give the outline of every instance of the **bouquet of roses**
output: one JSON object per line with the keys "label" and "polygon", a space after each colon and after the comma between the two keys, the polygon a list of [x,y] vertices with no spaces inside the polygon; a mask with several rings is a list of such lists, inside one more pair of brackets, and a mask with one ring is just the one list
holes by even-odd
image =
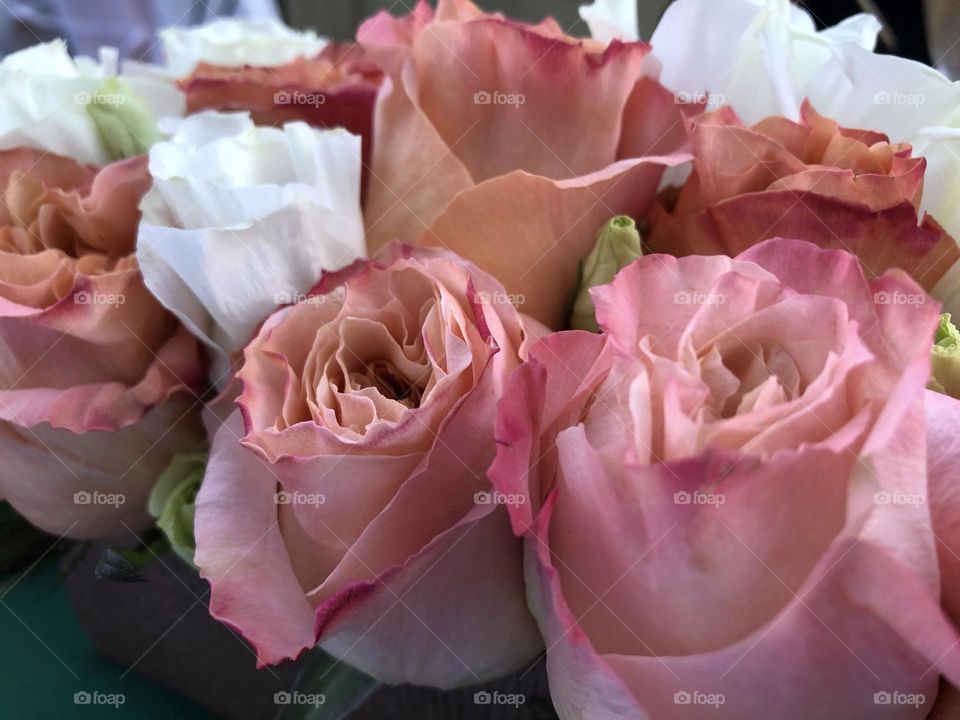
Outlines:
{"label": "bouquet of roses", "polygon": [[581,10],[593,37],[574,39],[551,19],[532,26],[481,11],[468,0],[439,0],[398,18],[382,12],[360,25],[354,42],[338,44],[276,25],[229,22],[160,34],[170,61],[162,67],[69,57],[62,42],[40,45],[4,58],[0,156],[0,495],[31,523],[52,534],[85,540],[160,527],[172,547],[210,583],[209,612],[251,642],[260,666],[282,663],[316,646],[381,681],[453,688],[496,679],[545,656],[552,701],[561,719],[955,718],[960,655],[960,338],[950,314],[960,312],[960,89],[928,66],[872,52],[880,24],[865,14],[818,33],[810,16],[785,0],[675,0],[648,44],[637,41],[635,3],[601,0]]}

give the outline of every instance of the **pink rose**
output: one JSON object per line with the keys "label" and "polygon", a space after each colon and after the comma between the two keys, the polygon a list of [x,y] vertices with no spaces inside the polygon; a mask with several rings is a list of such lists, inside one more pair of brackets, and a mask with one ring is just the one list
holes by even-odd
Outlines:
{"label": "pink rose", "polygon": [[281,125],[287,122],[302,120],[315,127],[342,127],[364,138],[364,159],[369,161],[374,102],[383,76],[378,67],[367,59],[362,48],[357,44],[331,42],[317,57],[309,59],[300,58],[282,65],[270,67],[245,66],[228,68],[201,62],[191,74],[177,83],[186,94],[187,112],[191,114],[205,110],[234,111],[249,111],[257,125]]}
{"label": "pink rose", "polygon": [[545,330],[519,314],[499,282],[448,252],[390,245],[379,258],[324,277],[308,299],[271,315],[244,353],[238,411],[216,435],[206,476],[196,503],[196,564],[212,586],[210,613],[239,630],[256,646],[259,664],[275,664],[317,644],[386,681],[450,686],[475,683],[514,669],[536,652],[541,643],[524,601],[519,541],[511,535],[507,513],[491,501],[484,470],[494,457],[493,424],[496,403],[509,373],[519,365],[528,342]]}
{"label": "pink rose", "polygon": [[946,395],[928,391],[926,395],[930,497],[930,506],[942,578],[944,608],[955,623],[960,625],[960,477],[957,473],[957,468],[960,464],[960,401]]}
{"label": "pink rose", "polygon": [[923,718],[936,697],[940,672],[960,682],[960,638],[940,607],[937,559],[927,498],[924,398],[937,305],[900,269],[868,281],[855,256],[793,240],[776,239],[759,244],[736,258],[647,256],[623,270],[612,284],[593,290],[598,320],[606,335],[559,333],[537,342],[527,363],[512,376],[500,405],[497,426],[498,455],[489,473],[498,491],[519,501],[508,506],[515,531],[525,538],[528,593],[547,646],[551,692],[561,718],[779,718]]}
{"label": "pink rose", "polygon": [[665,191],[662,204],[654,206],[648,218],[651,232],[644,238],[652,250],[679,256],[722,254],[734,256],[758,242],[773,237],[792,237],[855,253],[872,276],[896,266],[906,270],[929,291],[960,258],[960,247],[931,217],[917,218],[927,161],[913,156],[910,145],[892,145],[886,136],[871,131],[847,129],[816,113],[809,103],[804,103],[799,123],[780,117],[770,117],[747,129],[728,107],[703,115],[687,123],[694,154],[693,171],[681,189]]}
{"label": "pink rose", "polygon": [[359,42],[387,75],[377,101],[374,123],[375,144],[365,216],[372,251],[393,239],[451,249],[501,280],[509,292],[525,297],[521,309],[552,327],[563,327],[576,284],[578,262],[590,252],[598,229],[614,214],[642,215],[647,211],[665,166],[688,160],[688,155],[668,155],[686,143],[679,106],[655,78],[658,68],[645,43],[580,41],[565,35],[552,19],[534,27],[484,13],[467,0],[439,0],[435,16],[422,1],[412,15],[400,21],[383,12],[364,23],[357,34]]}
{"label": "pink rose", "polygon": [[148,294],[133,256],[139,217],[138,203],[150,184],[145,158],[133,158],[98,170],[49,153],[24,148],[0,152],[0,349],[0,439],[4,468],[0,476],[0,495],[36,525],[52,533],[89,538],[148,526],[147,497],[157,477],[174,453],[187,449],[203,436],[195,408],[203,376],[197,342]]}

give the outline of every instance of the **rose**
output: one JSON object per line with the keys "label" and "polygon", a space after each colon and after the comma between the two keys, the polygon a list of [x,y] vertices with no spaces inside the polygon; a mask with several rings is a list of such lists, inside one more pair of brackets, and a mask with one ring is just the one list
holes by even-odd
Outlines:
{"label": "rose", "polygon": [[8,55],[0,63],[0,99],[5,110],[0,117],[0,150],[28,146],[70,157],[80,162],[102,164],[116,158],[110,143],[125,135],[132,139],[142,139],[148,134],[144,126],[114,125],[106,137],[102,136],[97,114],[90,112],[90,108],[105,104],[115,110],[120,104],[143,105],[148,116],[183,115],[184,97],[171,82],[147,75],[118,74],[116,50],[104,47],[99,64],[88,58],[71,58],[62,39],[34,46]]}
{"label": "rose", "polygon": [[[899,269],[868,281],[854,256],[798,241],[775,239],[753,247],[737,258],[646,256],[621,272],[612,284],[593,290],[602,336],[570,331],[542,339],[510,381],[498,410],[496,460],[489,473],[497,491],[522,495],[527,501],[508,506],[515,532],[524,536],[528,594],[545,639],[552,696],[561,718],[679,718],[707,716],[726,718],[877,718],[876,693],[919,698],[919,707],[897,704],[890,717],[921,718],[937,694],[938,670],[960,681],[960,637],[940,610],[938,574],[927,496],[923,389],[929,373],[930,337],[937,322],[937,303],[883,304],[874,301],[877,292],[920,294],[920,288]],[[664,301],[681,293],[726,300],[699,304]],[[956,478],[956,463],[942,472]]]}
{"label": "rose", "polygon": [[387,75],[375,109],[373,162],[365,215],[371,252],[396,237],[411,244],[446,246],[498,278],[510,293],[524,296],[523,311],[553,327],[563,327],[576,284],[578,261],[590,252],[598,228],[614,214],[638,216],[647,210],[664,167],[687,159],[687,155],[656,156],[674,151],[685,142],[679,105],[654,78],[656,71],[644,43],[578,41],[565,35],[552,19],[534,27],[486,14],[465,0],[440,0],[435,16],[424,2],[402,21],[381,12],[364,23],[357,34],[360,44]]}
{"label": "rose", "polygon": [[[719,94],[746,122],[756,122],[769,115],[783,115],[797,120],[802,101],[808,97],[819,111],[849,127],[862,127],[886,134],[896,143],[907,143],[928,162],[921,205],[955,238],[960,237],[960,155],[957,151],[957,108],[960,104],[960,87],[927,65],[899,57],[872,52],[881,26],[871,14],[856,15],[825,31],[816,32],[812,16],[788,0],[677,0],[668,8],[652,37],[655,54],[664,63],[664,83],[674,90],[710,91]],[[952,271],[942,279],[933,292],[955,316],[960,310],[960,265],[955,264]]]}
{"label": "rose", "polygon": [[168,142],[157,143],[150,151],[150,172],[155,182],[143,201],[143,218],[138,237],[138,257],[147,285],[157,298],[207,344],[215,354],[214,379],[220,386],[230,379],[228,359],[244,347],[258,326],[275,308],[309,289],[323,270],[337,270],[366,255],[360,201],[360,139],[342,130],[317,130],[298,121],[279,128],[255,127],[247,114],[206,112],[183,119]]}
{"label": "rose", "polygon": [[810,192],[847,203],[864,205],[875,213],[905,203],[916,208],[919,204],[925,165],[923,158],[912,157],[910,145],[892,145],[886,136],[875,132],[840,127],[836,122],[818,114],[809,102],[804,102],[798,122],[779,116],[768,117],[747,129],[730,107],[703,114],[687,123],[694,154],[693,173],[681,189],[674,208],[676,215],[691,215],[733,198],[764,192],[792,191],[794,199],[798,193]]}
{"label": "rose", "polygon": [[493,413],[508,373],[518,365],[529,340],[544,330],[518,313],[499,282],[446,251],[387,247],[377,260],[325,277],[307,299],[271,315],[244,353],[238,411],[215,436],[207,471],[196,504],[196,564],[212,586],[210,613],[239,630],[255,645],[260,665],[277,663],[321,642],[326,649],[385,681],[450,686],[475,683],[510,671],[536,652],[540,641],[524,603],[519,543],[512,537],[503,508],[475,499],[490,487],[482,472],[493,458]]}
{"label": "rose", "polygon": [[[957,481],[956,469],[960,460],[960,434],[956,431],[960,425],[960,401],[929,390],[926,394],[926,407],[928,438],[928,473],[930,508],[942,583],[942,601],[945,610],[955,625],[960,624],[960,485]],[[946,720],[955,716],[960,706],[960,691],[944,682],[931,719]]]}
{"label": "rose", "polygon": [[150,183],[144,157],[116,163],[99,170],[52,154],[25,148],[0,153],[0,348],[0,439],[4,468],[0,476],[0,494],[33,523],[50,532],[85,537],[121,533],[148,525],[147,500],[150,488],[173,454],[194,444],[202,433],[195,410],[202,377],[197,343],[147,292],[132,255],[139,216],[137,205]]}
{"label": "rose", "polygon": [[872,276],[896,266],[906,270],[929,291],[960,258],[960,249],[930,216],[918,223],[917,210],[924,179],[925,160],[911,156],[910,146],[890,144],[885,136],[868,131],[847,129],[818,114],[809,103],[803,103],[799,123],[782,117],[769,117],[746,129],[729,107],[693,119],[688,126],[694,153],[693,171],[678,193],[670,189],[650,213],[648,243],[654,251],[676,255],[721,253],[734,256],[759,241],[778,236],[802,239],[855,253]]}
{"label": "rose", "polygon": [[364,156],[369,162],[373,107],[382,78],[379,68],[364,57],[363,49],[356,44],[330,43],[315,57],[299,57],[284,64],[271,67],[247,64],[239,67],[202,63],[178,83],[185,94],[189,114],[204,110],[247,110],[257,124],[280,126],[287,122],[301,120],[317,127],[341,127],[364,138]]}
{"label": "rose", "polygon": [[[716,104],[729,104],[750,124],[772,115],[799,118],[801,103],[813,87],[824,84],[827,76],[843,74],[835,57],[849,48],[861,49],[866,56],[874,48],[881,25],[873,15],[864,13],[853,16],[835,26],[818,31],[812,14],[786,0],[676,0],[667,7],[650,40],[656,55],[665,65],[664,82],[671,90],[689,93],[709,92],[717,98]],[[877,127],[864,122],[863,127]]]}

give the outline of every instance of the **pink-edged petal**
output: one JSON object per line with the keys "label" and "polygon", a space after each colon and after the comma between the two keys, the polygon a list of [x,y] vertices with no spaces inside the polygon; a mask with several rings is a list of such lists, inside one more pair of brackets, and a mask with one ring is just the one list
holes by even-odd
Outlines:
{"label": "pink-edged petal", "polygon": [[[56,217],[52,211],[40,214],[41,234],[50,231],[61,222],[66,223],[81,237],[88,246],[111,256],[126,255],[134,250],[133,243],[136,236],[136,228],[140,218],[139,202],[150,186],[151,179],[147,170],[147,156],[138,156],[119,161],[106,166],[94,178],[89,194],[81,199],[72,195],[66,195],[56,201],[61,214]],[[45,225],[52,225],[49,231]]]}
{"label": "pink-edged petal", "polygon": [[[903,369],[916,355],[924,355],[939,318],[939,304],[927,296],[915,280],[899,269],[892,269],[870,280],[867,286],[863,280],[870,275],[854,255],[839,249],[822,249],[808,242],[778,238],[758,244],[738,256],[738,260],[755,263],[774,275],[787,287],[800,293],[841,298],[847,305],[850,317],[860,322],[862,338],[874,352]],[[873,332],[874,323],[878,323],[879,333]],[[924,360],[929,366],[929,356]]]}
{"label": "pink-edged petal", "polygon": [[[21,376],[21,381],[14,382],[12,389],[0,390],[0,419],[29,428],[44,423],[80,434],[93,430],[118,430],[138,422],[151,408],[162,405],[175,393],[184,392],[192,395],[202,387],[202,365],[196,341],[182,326],[156,353],[142,377],[131,386],[119,381],[106,381],[57,386],[30,386],[29,379],[34,373],[28,372]],[[0,321],[0,334],[10,323]],[[69,348],[69,342],[56,357],[61,357]]]}
{"label": "pink-edged petal", "polygon": [[[658,254],[645,256],[623,269],[611,283],[592,289],[591,294],[595,305],[598,324],[615,344],[629,354],[635,353],[641,338],[651,335],[651,342],[667,356],[676,355],[678,345],[686,327],[701,308],[701,304],[693,301],[695,293],[708,294],[722,276],[734,270],[757,279],[771,279],[771,276],[755,265],[740,263],[722,255],[697,257],[680,261],[671,255]],[[650,313],[649,308],[668,302],[670,313]]]}
{"label": "pink-edged petal", "polygon": [[644,59],[650,49],[645,44],[614,41],[601,53],[593,53],[585,44],[568,39],[546,37],[533,29],[499,20],[438,23],[420,34],[413,48],[413,62],[416,68],[420,107],[455,156],[461,160],[476,183],[517,170],[555,179],[565,179],[595,171],[615,161],[621,130],[621,116],[636,81],[641,77]]}
{"label": "pink-edged petal", "polygon": [[576,617],[563,601],[561,583],[549,549],[549,531],[555,496],[550,496],[530,528],[524,546],[524,562],[528,601],[548,649],[546,663],[552,701],[558,713],[570,720],[653,720],[640,706],[627,685],[597,654],[585,632],[579,626]]}
{"label": "pink-edged petal", "polygon": [[243,428],[241,415],[236,411],[215,435],[205,477],[196,500],[195,531],[197,546],[195,561],[201,575],[211,583],[210,611],[213,616],[239,630],[256,647],[258,667],[281,662],[314,645],[314,614],[293,571],[280,527],[277,501],[278,481],[269,465],[239,443]]}
{"label": "pink-edged petal", "polygon": [[541,433],[555,424],[568,422],[588,404],[594,389],[609,369],[610,360],[604,336],[582,331],[570,331],[547,335],[532,347],[529,360],[512,373],[497,409],[496,430],[497,454],[487,473],[494,487],[505,495],[524,499],[508,506],[514,532],[520,537],[528,531],[552,487],[541,485],[540,478],[549,476],[549,469],[556,463],[554,448],[541,446]]}
{"label": "pink-edged petal", "polygon": [[960,247],[928,216],[918,225],[916,211],[908,201],[879,211],[805,190],[779,190],[744,195],[720,202],[697,214],[679,217],[664,216],[662,208],[652,210],[652,232],[646,240],[653,250],[681,256],[723,254],[735,256],[763,240],[778,237],[806,240],[824,248],[840,249],[857,255],[869,273],[876,275],[895,266],[906,270],[928,289],[932,288],[960,257]]}
{"label": "pink-edged petal", "polygon": [[678,103],[678,97],[652,77],[644,76],[639,79],[632,90],[624,109],[621,138],[617,153],[619,159],[669,154],[683,148],[689,149],[685,120],[688,115],[701,109],[701,105],[687,105]]}
{"label": "pink-edged petal", "polygon": [[352,43],[330,42],[316,58],[299,57],[283,65],[268,67],[251,66],[229,67],[200,63],[188,77],[177,82],[186,97],[188,115],[205,110],[232,111],[249,111],[255,124],[278,126],[301,119],[314,127],[341,127],[364,138],[363,157],[365,165],[369,165],[372,146],[373,111],[382,74],[377,66],[368,59],[360,46]]}
{"label": "pink-edged petal", "polygon": [[80,433],[93,429],[104,430],[117,429],[135,422],[152,407],[162,404],[170,395],[181,390],[199,392],[202,384],[202,359],[198,345],[185,329],[178,327],[146,290],[134,264],[124,259],[115,270],[91,277],[79,275],[66,295],[47,308],[15,313],[0,316],[0,359],[0,417],[28,427],[43,422]]}
{"label": "pink-edged petal", "polygon": [[109,537],[148,527],[153,521],[147,510],[147,499],[160,473],[166,468],[174,454],[194,448],[203,433],[196,411],[197,401],[193,396],[183,393],[152,409],[136,422],[110,432],[94,430],[80,434],[42,424],[27,428],[8,421],[0,422],[0,452],[4,460],[4,469],[0,476],[0,495],[31,522],[50,533],[77,538]]}

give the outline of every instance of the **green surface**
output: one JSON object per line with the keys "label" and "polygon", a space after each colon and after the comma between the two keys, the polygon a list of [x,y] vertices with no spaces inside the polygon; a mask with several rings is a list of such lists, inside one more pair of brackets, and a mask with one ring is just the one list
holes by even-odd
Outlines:
{"label": "green surface", "polygon": [[[124,675],[126,669],[100,656],[74,615],[66,585],[60,580],[58,562],[47,559],[27,574],[15,573],[0,577],[0,712],[2,720],[68,720],[82,718],[208,720],[214,716],[181,696],[153,683],[133,672]],[[75,692],[100,693],[99,699],[106,700],[111,695],[122,695],[124,703],[116,707],[110,704],[84,705],[74,703]]]}

